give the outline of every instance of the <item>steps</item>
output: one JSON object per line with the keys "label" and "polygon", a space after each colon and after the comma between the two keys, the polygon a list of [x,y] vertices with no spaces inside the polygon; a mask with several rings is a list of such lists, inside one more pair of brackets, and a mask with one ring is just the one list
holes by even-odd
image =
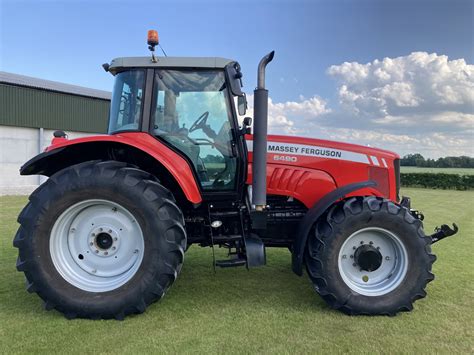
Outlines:
{"label": "steps", "polygon": [[234,255],[235,257],[230,259],[224,260],[218,260],[215,262],[215,266],[226,268],[232,267],[245,266],[248,268],[262,266],[266,264],[266,258],[265,247],[262,241],[258,236],[254,234],[250,234],[244,238],[245,246],[245,250],[246,254],[245,257],[237,253],[229,253],[229,255]]}
{"label": "steps", "polygon": [[216,266],[223,268],[236,267],[241,266],[245,266],[247,262],[245,259],[235,258],[233,259],[221,260],[217,260],[215,263]]}

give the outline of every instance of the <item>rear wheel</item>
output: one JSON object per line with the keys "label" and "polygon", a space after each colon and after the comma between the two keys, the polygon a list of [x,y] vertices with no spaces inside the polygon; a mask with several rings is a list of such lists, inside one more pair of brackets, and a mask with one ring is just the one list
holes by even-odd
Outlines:
{"label": "rear wheel", "polygon": [[431,252],[431,239],[424,235],[421,222],[412,216],[408,210],[390,201],[374,197],[358,197],[349,199],[333,206],[323,217],[319,219],[309,237],[305,259],[308,273],[317,291],[330,306],[349,314],[366,314],[371,315],[382,314],[393,315],[400,311],[410,311],[414,301],[426,295],[424,288],[434,277],[430,270],[436,258]]}
{"label": "rear wheel", "polygon": [[161,298],[177,277],[182,265],[186,239],[183,217],[170,192],[156,181],[150,174],[118,162],[87,162],[67,168],[55,174],[30,196],[30,201],[19,216],[20,227],[13,244],[19,248],[17,269],[24,272],[27,279],[27,287],[30,292],[36,292],[44,300],[46,309],[56,309],[70,318],[78,317],[89,318],[124,318],[127,314],[143,312],[149,304]]}

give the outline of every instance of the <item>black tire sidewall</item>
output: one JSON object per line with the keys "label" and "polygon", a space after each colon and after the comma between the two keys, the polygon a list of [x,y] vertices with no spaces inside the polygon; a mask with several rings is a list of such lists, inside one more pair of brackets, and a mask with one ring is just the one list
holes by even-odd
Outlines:
{"label": "black tire sidewall", "polygon": [[[160,203],[142,198],[145,189],[147,185],[146,180],[134,185],[128,184],[125,177],[119,174],[109,179],[100,178],[93,172],[88,176],[75,176],[69,172],[61,172],[68,179],[60,179],[55,184],[53,178],[45,184],[56,185],[43,189],[49,193],[46,199],[42,193],[43,199],[39,203],[44,206],[36,216],[35,226],[28,251],[30,255],[25,258],[31,262],[30,270],[35,270],[27,273],[28,280],[34,283],[38,293],[43,299],[54,304],[57,309],[64,312],[75,313],[79,316],[99,315],[105,318],[109,318],[121,312],[132,313],[131,307],[143,302],[147,304],[151,302],[150,298],[156,288],[156,284],[166,271],[167,263],[174,263],[173,256],[169,254],[169,245],[166,241],[165,235],[168,226],[157,218]],[[135,274],[127,283],[112,291],[97,293],[82,290],[68,283],[57,271],[51,258],[50,249],[50,241],[51,231],[58,217],[68,208],[79,202],[91,199],[102,199],[116,203],[129,211],[136,219],[139,224],[143,234],[145,248],[140,267]],[[168,280],[163,280],[163,290],[168,286]]]}
{"label": "black tire sidewall", "polygon": [[[312,252],[314,259],[319,260],[321,269],[317,273],[324,281],[319,290],[332,300],[332,305],[336,308],[344,307],[346,312],[361,314],[393,314],[401,310],[409,310],[418,293],[426,284],[432,262],[422,228],[421,223],[408,214],[403,209],[399,209],[397,214],[390,213],[387,207],[391,202],[385,201],[380,209],[373,211],[365,203],[359,214],[352,214],[339,208],[339,215],[343,214],[344,218],[332,218],[330,212],[323,223],[329,223],[331,233],[321,238],[324,245],[317,248]],[[397,287],[389,293],[379,296],[368,296],[360,294],[350,288],[344,281],[341,275],[338,262],[340,250],[347,239],[354,233],[367,227],[372,227],[384,229],[396,235],[404,246],[407,253],[407,271],[405,277]]]}

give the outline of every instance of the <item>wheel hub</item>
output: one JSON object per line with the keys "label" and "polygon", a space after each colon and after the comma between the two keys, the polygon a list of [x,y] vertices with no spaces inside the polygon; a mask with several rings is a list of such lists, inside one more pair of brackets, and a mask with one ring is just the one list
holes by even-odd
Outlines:
{"label": "wheel hub", "polygon": [[383,257],[379,250],[372,246],[373,245],[365,244],[358,247],[354,254],[354,261],[362,270],[371,272],[377,270],[381,266]]}
{"label": "wheel hub", "polygon": [[120,249],[121,243],[119,242],[123,239],[124,233],[123,228],[117,228],[109,224],[104,224],[98,223],[96,227],[91,229],[88,233],[89,237],[88,238],[89,251],[94,255],[102,257],[111,257],[121,250]]}
{"label": "wheel hub", "polygon": [[113,240],[109,233],[100,233],[96,236],[95,240],[95,244],[100,248],[104,250],[105,250],[109,249],[112,245],[113,244]]}

